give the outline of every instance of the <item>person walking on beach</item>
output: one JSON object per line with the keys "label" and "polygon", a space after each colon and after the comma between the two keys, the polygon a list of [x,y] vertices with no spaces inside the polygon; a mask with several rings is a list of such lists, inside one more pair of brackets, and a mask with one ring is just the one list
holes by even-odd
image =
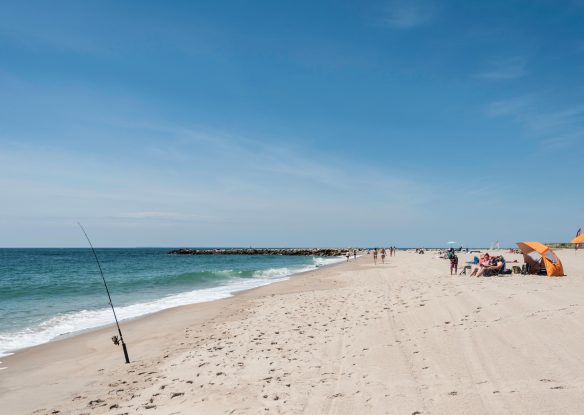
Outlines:
{"label": "person walking on beach", "polygon": [[450,275],[453,275],[453,270],[455,275],[457,274],[458,258],[457,256],[453,251],[451,256],[449,256],[450,260]]}
{"label": "person walking on beach", "polygon": [[353,251],[354,260],[358,259],[357,258],[357,251],[355,248]]}
{"label": "person walking on beach", "polygon": [[381,251],[381,256],[382,262],[384,265],[384,261],[386,256],[386,252],[385,248],[382,248]]}
{"label": "person walking on beach", "polygon": [[378,253],[377,252],[377,248],[375,248],[373,252],[373,257],[375,265],[377,262],[377,257]]}

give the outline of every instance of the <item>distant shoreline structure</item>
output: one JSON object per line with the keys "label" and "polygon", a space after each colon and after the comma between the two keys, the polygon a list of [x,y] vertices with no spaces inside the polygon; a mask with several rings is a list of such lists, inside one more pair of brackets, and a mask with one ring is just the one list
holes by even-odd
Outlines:
{"label": "distant shoreline structure", "polygon": [[168,254],[173,255],[275,255],[298,256],[336,257],[345,255],[349,250],[352,254],[353,249],[362,250],[355,248],[225,248],[203,249],[197,249],[183,248],[169,251]]}
{"label": "distant shoreline structure", "polygon": [[[359,254],[374,249],[372,248],[354,248],[186,248],[172,249],[166,253],[170,255],[272,255],[295,256],[308,256],[331,257],[345,256],[347,252],[353,253],[355,249]],[[471,251],[483,250],[487,251],[500,251],[512,249],[507,247],[494,248],[482,247],[467,248]],[[425,251],[442,251],[448,248],[433,247],[424,248]],[[405,248],[395,248],[399,251],[413,251],[417,248]],[[466,251],[467,247],[462,249]]]}

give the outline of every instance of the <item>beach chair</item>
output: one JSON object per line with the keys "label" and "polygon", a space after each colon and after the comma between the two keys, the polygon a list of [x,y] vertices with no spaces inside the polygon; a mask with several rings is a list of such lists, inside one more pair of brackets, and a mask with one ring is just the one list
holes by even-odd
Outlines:
{"label": "beach chair", "polygon": [[469,271],[473,268],[469,265],[467,265],[463,267],[459,274],[460,275],[464,275],[468,274],[466,273],[467,269]]}
{"label": "beach chair", "polygon": [[504,258],[500,256],[500,262],[502,262],[502,267],[498,269],[496,268],[486,270],[483,275],[484,276],[486,277],[503,275],[507,274],[506,269],[506,262]]}
{"label": "beach chair", "polygon": [[543,260],[534,260],[528,256],[524,255],[524,259],[526,256],[525,262],[521,267],[523,275],[547,275],[547,271],[543,262]]}

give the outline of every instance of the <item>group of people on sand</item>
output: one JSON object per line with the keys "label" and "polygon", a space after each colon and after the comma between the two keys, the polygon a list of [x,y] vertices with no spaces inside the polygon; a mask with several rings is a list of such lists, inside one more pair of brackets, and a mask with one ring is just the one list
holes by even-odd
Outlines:
{"label": "group of people on sand", "polygon": [[[496,275],[505,271],[506,263],[503,256],[491,256],[488,252],[479,257],[477,266],[472,269],[470,276],[474,276],[478,277],[485,276]],[[450,262],[450,275],[456,275],[458,270],[458,257],[452,247],[447,252],[447,258]],[[463,273],[466,273],[466,267]]]}
{"label": "group of people on sand", "polygon": [[487,253],[479,257],[479,262],[478,266],[474,267],[470,275],[471,276],[481,277],[482,276],[496,275],[500,273],[505,270],[505,260],[503,256],[491,256]]}
{"label": "group of people on sand", "polygon": [[345,254],[347,262],[348,262],[352,254],[353,256],[356,261],[357,257],[357,250],[355,249],[351,250],[347,250]]}
{"label": "group of people on sand", "polygon": [[387,249],[383,248],[377,248],[373,249],[373,259],[375,264],[377,264],[378,254],[381,258],[381,260],[383,264],[385,263],[385,259],[388,254],[391,257],[395,256],[396,248],[397,247],[392,246]]}

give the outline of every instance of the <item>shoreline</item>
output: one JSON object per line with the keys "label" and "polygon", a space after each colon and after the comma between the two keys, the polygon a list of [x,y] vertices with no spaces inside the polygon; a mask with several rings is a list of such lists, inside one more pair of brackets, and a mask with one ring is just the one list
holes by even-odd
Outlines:
{"label": "shoreline", "polygon": [[[316,269],[298,273],[273,283],[237,292],[231,297],[205,302],[183,305],[162,310],[120,323],[128,349],[131,362],[128,366],[124,363],[122,349],[113,345],[110,336],[117,333],[113,323],[64,338],[57,338],[45,343],[20,350],[1,359],[4,370],[0,371],[0,399],[12,414],[27,414],[41,410],[23,400],[18,392],[33,389],[37,391],[35,395],[46,405],[52,404],[55,400],[66,401],[66,397],[81,384],[87,384],[86,376],[79,373],[125,370],[160,355],[160,341],[179,336],[193,324],[199,324],[204,328],[211,320],[225,318],[224,309],[237,310],[230,318],[239,318],[245,309],[240,306],[262,296],[275,295],[274,292],[283,291],[302,283],[305,279],[326,273],[347,264],[346,260],[321,266]],[[44,381],[37,381],[37,371],[51,379],[58,388],[48,388]],[[160,332],[162,326],[165,332],[161,339]],[[157,347],[151,347],[151,343],[156,343]]]}
{"label": "shoreline", "polygon": [[[563,251],[559,253],[569,277],[557,278],[518,276],[475,278],[448,275],[448,261],[433,256],[402,252],[375,266],[369,256],[301,274],[280,282],[244,291],[225,299],[167,309],[124,324],[123,328],[132,364],[124,365],[122,350],[111,343],[111,327],[38,346],[4,358],[9,368],[0,372],[0,399],[7,414],[95,414],[116,413],[176,414],[339,413],[478,413],[560,414],[577,413],[582,402],[584,364],[579,353],[584,337],[584,256]],[[461,265],[473,256],[461,255]],[[507,254],[510,260],[520,257]]]}
{"label": "shoreline", "polygon": [[[315,265],[315,269],[297,271],[282,277],[280,277],[269,283],[231,292],[227,297],[196,302],[178,305],[165,308],[152,312],[119,320],[121,326],[128,323],[152,316],[165,311],[199,304],[210,303],[227,299],[232,298],[242,293],[286,281],[291,278],[299,276],[307,273],[314,272],[341,264],[345,262],[345,258],[339,258],[339,261],[321,265]],[[116,325],[113,321],[107,324],[78,330],[71,332],[61,334],[54,338],[42,343],[7,352],[5,355],[0,355],[0,370],[6,369],[6,362],[8,358],[24,351],[35,348],[55,342],[69,339],[80,335],[92,333],[96,331],[110,329]],[[327,259],[337,258],[335,257],[329,257]],[[185,293],[176,293],[180,295]]]}

